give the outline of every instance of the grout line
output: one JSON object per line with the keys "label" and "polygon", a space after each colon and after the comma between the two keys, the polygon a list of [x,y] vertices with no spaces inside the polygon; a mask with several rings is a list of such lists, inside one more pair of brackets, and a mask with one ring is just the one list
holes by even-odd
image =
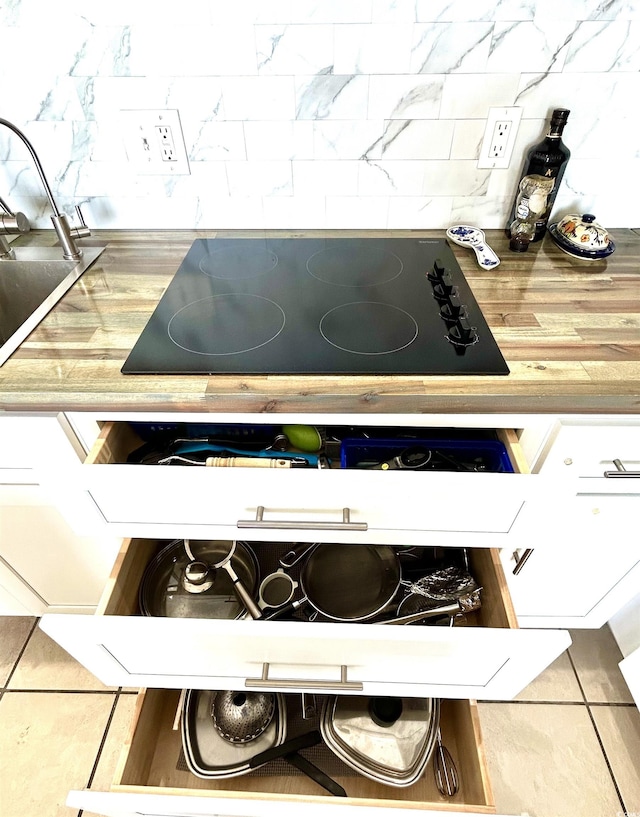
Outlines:
{"label": "grout line", "polygon": [[94,695],[112,695],[117,694],[118,690],[117,688],[102,690],[70,689],[46,688],[6,688],[3,692],[10,693],[26,693],[49,694],[53,693],[58,694],[71,694],[75,695],[79,694]]}
{"label": "grout line", "polygon": [[594,718],[589,705],[587,705],[587,711],[590,719],[599,744],[612,781],[624,815],[628,814],[625,804],[620,791],[612,768]]}
{"label": "grout line", "polygon": [[94,778],[106,741],[109,730],[114,717],[116,708],[120,693],[116,691],[112,706],[99,747],[98,748],[95,760],[87,783],[86,788],[90,788]]}
{"label": "grout line", "polygon": [[8,691],[8,685],[17,668],[18,664],[22,657],[38,624],[39,619],[36,618],[26,638],[10,672],[6,679],[4,689]]}

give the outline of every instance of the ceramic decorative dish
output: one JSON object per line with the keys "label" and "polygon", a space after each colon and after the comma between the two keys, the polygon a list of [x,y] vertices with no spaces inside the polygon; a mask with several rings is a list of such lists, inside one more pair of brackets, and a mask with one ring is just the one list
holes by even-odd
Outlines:
{"label": "ceramic decorative dish", "polygon": [[578,215],[573,214],[565,216],[561,221],[549,226],[549,233],[558,247],[568,254],[583,260],[600,260],[606,258],[615,251],[615,245],[606,230],[595,221],[595,216],[591,214]]}

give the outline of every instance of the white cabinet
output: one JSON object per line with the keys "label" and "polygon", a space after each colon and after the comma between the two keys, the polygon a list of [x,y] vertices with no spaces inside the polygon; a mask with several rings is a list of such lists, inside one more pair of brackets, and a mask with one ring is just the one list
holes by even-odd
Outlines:
{"label": "white cabinet", "polygon": [[97,604],[117,551],[118,540],[111,536],[83,537],[76,534],[60,510],[57,494],[40,486],[40,468],[45,461],[63,470],[65,465],[77,461],[77,453],[70,443],[61,417],[55,415],[41,416],[0,415],[0,584],[3,588],[1,611],[6,613],[38,615],[46,611],[91,611]]}
{"label": "white cabinet", "polygon": [[565,420],[557,424],[547,446],[535,466],[536,472],[544,478],[550,477],[574,486],[574,494],[559,514],[548,515],[544,546],[536,548],[518,575],[514,575],[514,552],[507,548],[501,553],[519,623],[526,627],[572,627],[599,628],[631,598],[640,592],[640,553],[637,546],[637,522],[640,512],[640,477],[619,477],[614,460],[621,460],[628,472],[640,471],[640,422],[609,417],[606,422]]}

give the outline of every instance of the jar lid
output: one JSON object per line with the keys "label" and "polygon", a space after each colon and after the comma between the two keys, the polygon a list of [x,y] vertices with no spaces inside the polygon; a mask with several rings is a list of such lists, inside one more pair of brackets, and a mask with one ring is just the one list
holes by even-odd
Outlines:
{"label": "jar lid", "polygon": [[607,257],[615,251],[615,244],[605,229],[596,222],[594,215],[590,214],[576,215],[571,213],[549,227],[550,234],[555,243],[564,251],[572,256],[586,260],[599,260]]}

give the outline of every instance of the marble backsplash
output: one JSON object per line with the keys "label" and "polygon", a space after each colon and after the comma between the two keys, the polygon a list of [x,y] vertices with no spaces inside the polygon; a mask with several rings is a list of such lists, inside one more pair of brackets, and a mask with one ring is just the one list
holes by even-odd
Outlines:
{"label": "marble backsplash", "polygon": [[[178,8],[179,20],[165,16],[166,4],[142,0],[114,0],[99,4],[68,0],[57,5],[40,0],[0,0],[0,115],[22,129],[36,148],[59,202],[70,213],[79,202],[90,226],[106,228],[439,228],[461,221],[489,228],[504,226],[527,147],[542,136],[550,110],[558,105],[572,109],[564,140],[573,152],[554,212],[593,212],[607,227],[639,225],[637,194],[640,184],[640,144],[637,103],[640,93],[640,0],[251,0],[189,0]],[[119,115],[123,109],[178,109],[191,173],[176,177],[138,175],[126,158]],[[50,227],[48,205],[24,144],[6,129],[0,127],[0,196],[15,210],[23,210],[34,226]],[[478,170],[477,160],[489,106],[522,106],[523,115],[509,170]]]}

